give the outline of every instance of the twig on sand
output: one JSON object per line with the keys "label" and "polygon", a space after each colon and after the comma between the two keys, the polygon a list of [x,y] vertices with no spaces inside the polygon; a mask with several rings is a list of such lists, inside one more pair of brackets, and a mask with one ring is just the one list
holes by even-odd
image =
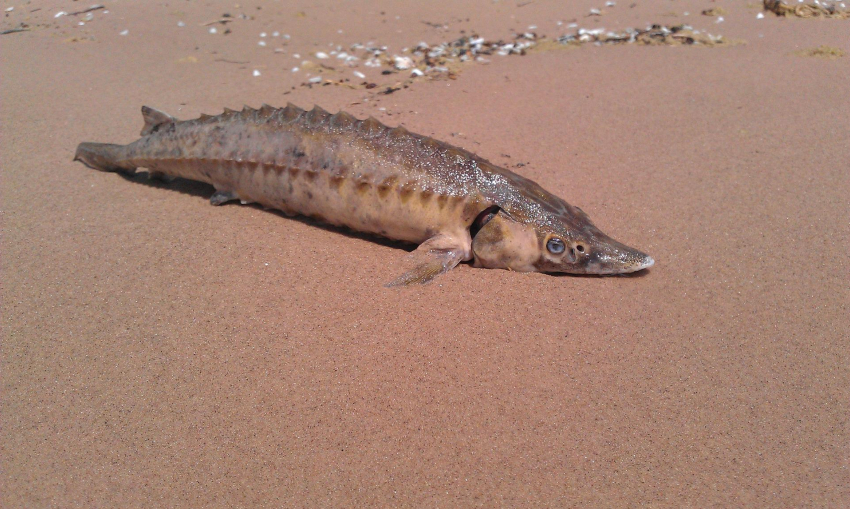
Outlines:
{"label": "twig on sand", "polygon": [[72,12],[67,15],[72,16],[74,16],[83,14],[97,10],[101,9],[105,9],[105,6],[101,4],[95,4],[88,8],[78,11]]}
{"label": "twig on sand", "polygon": [[432,28],[440,29],[444,29],[448,28],[446,24],[444,23],[438,23],[426,21],[424,21],[424,20],[420,22]]}
{"label": "twig on sand", "polygon": [[216,24],[221,24],[223,25],[234,21],[234,19],[228,18],[222,18],[220,19],[219,19],[200,24],[200,26],[208,26]]}
{"label": "twig on sand", "polygon": [[30,29],[26,27],[21,26],[6,30],[0,32],[0,35],[4,35],[9,34],[21,32],[30,31]]}

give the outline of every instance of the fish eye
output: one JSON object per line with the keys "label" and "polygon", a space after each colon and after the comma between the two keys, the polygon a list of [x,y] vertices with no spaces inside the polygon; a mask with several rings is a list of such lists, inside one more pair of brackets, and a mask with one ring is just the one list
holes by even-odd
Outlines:
{"label": "fish eye", "polygon": [[550,253],[558,255],[563,253],[565,250],[565,245],[564,241],[557,237],[553,237],[548,240],[546,245],[547,249]]}

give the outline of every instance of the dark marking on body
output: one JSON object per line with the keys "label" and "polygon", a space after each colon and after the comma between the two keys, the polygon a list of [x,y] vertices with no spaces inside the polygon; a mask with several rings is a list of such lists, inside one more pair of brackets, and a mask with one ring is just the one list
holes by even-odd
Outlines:
{"label": "dark marking on body", "polygon": [[395,176],[390,176],[383,180],[377,187],[379,197],[384,198],[387,196],[394,187],[397,182],[398,178]]}
{"label": "dark marking on body", "polygon": [[446,206],[448,202],[449,198],[448,196],[444,194],[440,194],[437,198],[437,205],[440,210],[443,210]]}
{"label": "dark marking on body", "polygon": [[399,197],[402,203],[407,203],[413,195],[415,191],[414,184],[409,182],[399,187],[399,192],[398,190]]}
{"label": "dark marking on body", "polygon": [[338,190],[340,189],[345,181],[345,177],[341,175],[331,175],[329,179],[329,183],[332,188]]}

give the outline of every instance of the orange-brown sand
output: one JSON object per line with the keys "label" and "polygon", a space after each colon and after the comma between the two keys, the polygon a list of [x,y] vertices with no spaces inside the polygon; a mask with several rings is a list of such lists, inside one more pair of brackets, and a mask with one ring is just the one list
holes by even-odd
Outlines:
{"label": "orange-brown sand", "polygon": [[[1,507],[237,507],[468,506],[844,507],[850,500],[848,259],[850,218],[850,58],[803,58],[794,53],[823,45],[850,52],[850,21],[782,19],[744,2],[660,1],[492,2],[305,2],[105,2],[106,9],[54,18],[89,7],[87,1],[3,1],[2,29],[30,28],[0,36],[0,156],[2,191]],[[185,119],[247,105],[286,104],[349,111],[454,143],[526,176],[587,211],[601,230],[654,256],[657,265],[636,277],[561,277],[459,267],[430,285],[401,290],[381,287],[404,268],[405,247],[247,206],[210,207],[208,186],[183,182],[166,184],[96,172],[70,160],[79,141],[125,143],[137,139],[143,103]],[[372,41],[393,55],[422,41],[434,44],[474,33],[498,41],[529,30],[554,38],[581,28],[619,29],[684,23],[743,43],[721,47],[595,46],[487,58],[489,62],[463,64],[454,79],[420,79],[387,96],[378,92],[409,77],[364,66],[348,68],[334,54],[321,62],[313,55]],[[716,5],[726,9],[722,22],[699,13]],[[318,74],[344,84],[302,86]]]}

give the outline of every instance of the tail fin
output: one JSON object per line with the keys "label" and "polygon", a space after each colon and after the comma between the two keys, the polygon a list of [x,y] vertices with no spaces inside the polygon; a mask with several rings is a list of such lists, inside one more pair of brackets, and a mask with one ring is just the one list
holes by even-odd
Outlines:
{"label": "tail fin", "polygon": [[123,173],[131,175],[135,173],[136,167],[122,161],[124,149],[122,145],[83,142],[79,144],[75,156],[74,161],[80,161],[90,168],[102,171]]}

